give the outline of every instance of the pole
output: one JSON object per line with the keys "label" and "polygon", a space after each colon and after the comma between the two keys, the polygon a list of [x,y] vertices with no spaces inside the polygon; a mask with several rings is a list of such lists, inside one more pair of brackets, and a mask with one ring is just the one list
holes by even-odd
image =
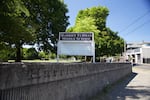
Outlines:
{"label": "pole", "polygon": [[124,58],[126,61],[126,41],[124,39]]}
{"label": "pole", "polygon": [[[95,42],[93,42],[93,63],[95,63]],[[94,39],[94,34],[93,37]]]}
{"label": "pole", "polygon": [[59,41],[57,44],[57,63],[59,63]]}

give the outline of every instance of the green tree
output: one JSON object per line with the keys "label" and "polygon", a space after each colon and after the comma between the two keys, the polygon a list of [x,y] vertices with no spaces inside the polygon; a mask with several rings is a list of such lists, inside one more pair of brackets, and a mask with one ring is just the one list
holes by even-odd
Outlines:
{"label": "green tree", "polygon": [[38,55],[40,59],[49,59],[51,57],[50,53],[42,51],[38,53],[40,54]]}
{"label": "green tree", "polygon": [[42,50],[50,52],[56,52],[56,50],[59,32],[64,31],[65,31],[69,23],[68,24],[68,19],[69,17],[65,14],[69,11],[68,10],[65,4],[59,0],[31,0],[27,2],[26,0],[25,0],[26,4],[26,6],[29,10],[32,15],[30,18],[31,21],[33,21],[37,28],[36,32],[37,36],[36,43],[37,43],[40,50]]}
{"label": "green tree", "polygon": [[28,48],[23,48],[23,58],[25,59],[32,60],[40,58],[38,57],[38,53],[35,48],[31,48],[27,49]]}
{"label": "green tree", "polygon": [[1,42],[0,43],[0,61],[8,61],[10,58],[11,60],[15,58],[15,48],[13,48],[9,45],[5,44],[7,43]]}
{"label": "green tree", "polygon": [[39,52],[38,56],[41,58],[39,59],[47,57],[45,56],[46,54],[42,51],[40,52]]}
{"label": "green tree", "polygon": [[54,53],[50,53],[50,57],[51,59],[55,59],[56,58],[56,54]]}
{"label": "green tree", "polygon": [[[117,32],[113,32],[110,28],[106,28],[106,31],[102,31],[100,36],[99,39],[98,43],[95,45],[99,48],[95,50],[99,50],[95,52],[99,54],[97,54],[95,55],[102,56],[114,56],[123,52],[123,46],[124,42],[122,38],[118,36],[118,33]],[[100,51],[101,53],[98,52]]]}
{"label": "green tree", "polygon": [[49,51],[56,51],[56,46],[58,38],[59,31],[65,31],[66,28],[68,24],[68,16],[66,16],[66,12],[68,11],[65,4],[64,4],[58,0],[10,0],[1,0],[0,5],[0,43],[4,42],[5,45],[9,44],[11,47],[15,47],[16,49],[16,61],[19,62],[21,61],[21,51],[22,45],[27,44],[33,44],[37,43],[40,49],[42,50]]}
{"label": "green tree", "polygon": [[106,21],[108,14],[109,16],[109,10],[105,7],[100,6],[96,7],[88,8],[87,9],[79,11],[79,12],[76,18],[75,26],[71,27],[66,31],[71,32],[93,32],[95,37],[95,45],[96,57],[105,56],[110,56],[118,54],[122,52],[123,50],[123,39],[119,37],[117,32],[113,32],[110,28],[106,27]]}
{"label": "green tree", "polygon": [[66,31],[71,32],[93,32],[94,33],[94,37],[96,42],[98,41],[98,35],[100,31],[98,30],[96,24],[95,26],[96,22],[95,24],[95,19],[94,19],[91,17],[85,17],[84,19],[78,18],[76,21],[75,27],[71,27]]}
{"label": "green tree", "polygon": [[27,19],[30,15],[28,10],[24,5],[24,3],[20,0],[1,0],[0,5],[0,40],[1,38],[0,42],[4,42],[6,46],[8,44],[14,46],[16,49],[16,61],[19,62],[21,61],[21,48],[23,44],[28,43],[34,39],[34,36],[32,27],[29,27],[26,22],[26,17]]}
{"label": "green tree", "polygon": [[0,43],[0,61],[7,61],[8,59],[9,50],[9,46],[5,45],[5,43],[1,42]]}

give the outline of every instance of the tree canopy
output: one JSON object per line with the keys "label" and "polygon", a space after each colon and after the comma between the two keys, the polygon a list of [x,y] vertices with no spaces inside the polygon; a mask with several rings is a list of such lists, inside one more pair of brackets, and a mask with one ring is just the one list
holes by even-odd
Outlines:
{"label": "tree canopy", "polygon": [[29,13],[25,6],[24,6],[22,1],[20,0],[2,0],[0,3],[0,35],[1,41],[5,42],[9,44],[21,44],[23,42],[28,42],[32,40],[33,39],[32,34],[33,36],[32,32],[28,26],[26,26],[26,22],[25,17],[28,17],[29,15]]}
{"label": "tree canopy", "polygon": [[64,4],[58,0],[29,0],[28,2],[25,0],[26,3],[25,4],[30,13],[32,13],[32,16],[30,16],[30,21],[35,24],[33,25],[36,26],[37,30],[36,31],[37,39],[36,37],[36,42],[38,45],[40,50],[41,49],[47,51],[49,50],[53,52],[57,51],[56,50],[56,45],[58,40],[58,36],[60,31],[65,31],[69,23],[68,20],[69,17],[65,15],[68,11],[68,10],[65,4]]}
{"label": "tree canopy", "polygon": [[68,22],[68,16],[66,16],[67,11],[68,11],[65,4],[64,4],[58,0],[52,1],[54,0],[1,0],[0,3],[0,46],[8,45],[11,47],[15,47],[16,49],[16,61],[20,61],[21,59],[21,51],[22,45],[27,44],[38,44],[39,49],[42,50],[49,51],[47,50],[54,52],[56,49],[56,45],[59,32],[60,31],[65,31],[66,28],[69,23]]}
{"label": "tree canopy", "polygon": [[109,10],[105,7],[99,6],[97,7],[87,8],[87,9],[79,11],[78,16],[77,14],[75,25],[67,30],[69,32],[93,32],[95,37],[94,36],[95,40],[96,57],[105,56],[112,56],[118,54],[120,54],[123,50],[123,46],[124,42],[122,38],[118,36],[118,33],[111,30],[110,28],[106,27],[106,21],[108,14],[109,16]]}

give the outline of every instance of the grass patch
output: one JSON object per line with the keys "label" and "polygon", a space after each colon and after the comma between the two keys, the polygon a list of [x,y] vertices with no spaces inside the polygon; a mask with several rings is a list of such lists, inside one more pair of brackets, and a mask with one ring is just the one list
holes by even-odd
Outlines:
{"label": "grass patch", "polygon": [[[49,62],[56,63],[58,61],[56,59],[44,60],[37,59],[33,60],[22,60],[22,62]],[[59,62],[63,63],[67,63],[78,62],[82,62],[79,60],[75,60],[77,61],[72,60],[68,60],[60,59]],[[15,60],[8,60],[8,62],[15,62]]]}

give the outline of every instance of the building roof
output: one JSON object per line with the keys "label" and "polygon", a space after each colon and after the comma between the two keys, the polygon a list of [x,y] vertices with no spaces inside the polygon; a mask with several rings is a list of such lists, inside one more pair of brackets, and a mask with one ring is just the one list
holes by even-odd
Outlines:
{"label": "building roof", "polygon": [[150,46],[150,42],[133,42],[131,43],[127,43],[127,49],[134,48],[140,48],[144,46],[144,47],[148,46],[149,47]]}

